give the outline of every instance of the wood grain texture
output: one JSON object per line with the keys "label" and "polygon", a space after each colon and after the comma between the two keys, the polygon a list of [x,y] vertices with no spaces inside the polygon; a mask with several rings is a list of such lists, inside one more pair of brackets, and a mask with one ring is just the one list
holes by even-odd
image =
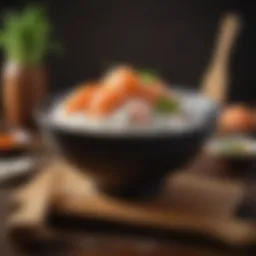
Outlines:
{"label": "wood grain texture", "polygon": [[195,163],[193,167],[184,170],[166,179],[166,184],[159,198],[151,201],[135,202],[118,199],[98,192],[96,188],[83,173],[78,171],[63,161],[58,161],[48,166],[38,177],[13,197],[20,202],[20,208],[9,220],[9,231],[22,230],[22,233],[33,230],[33,235],[46,236],[63,236],[62,232],[47,225],[46,221],[51,213],[82,219],[85,223],[89,220],[108,222],[110,225],[129,226],[136,234],[136,230],[145,230],[152,233],[156,232],[194,234],[211,239],[215,239],[230,246],[244,246],[255,244],[256,230],[255,223],[243,219],[239,219],[236,212],[246,193],[246,189],[241,180],[233,178],[225,178],[226,173],[222,177],[217,170],[206,175],[202,175],[204,170],[199,168],[206,168],[207,161],[202,164]]}
{"label": "wood grain texture", "polygon": [[54,188],[57,180],[60,174],[59,169],[52,165],[50,167],[46,167],[40,172],[37,175],[32,182],[29,183],[19,190],[14,192],[11,199],[12,205],[16,206],[16,210],[11,214],[7,223],[7,227],[9,231],[10,236],[15,240],[26,240],[41,236],[45,238],[55,235],[50,229],[46,228],[46,221],[49,212],[52,199],[55,193]]}
{"label": "wood grain texture", "polygon": [[[88,187],[88,181],[82,178],[81,173],[67,170],[62,174],[66,179],[63,184],[66,189],[61,192],[56,198],[54,205],[55,210],[73,216],[82,217],[91,219],[102,220],[129,225],[140,228],[172,231],[177,230],[185,232],[192,232],[201,234],[218,239],[228,244],[239,245],[254,242],[250,240],[254,237],[256,229],[254,225],[235,218],[234,211],[241,199],[243,194],[243,189],[239,184],[219,181],[215,180],[206,180],[202,179],[198,176],[193,176],[185,174],[173,177],[172,181],[173,185],[169,188],[169,192],[179,194],[173,201],[171,200],[168,205],[155,207],[154,203],[144,204],[137,204],[115,199],[98,193],[92,193],[91,189],[82,190]],[[207,202],[207,194],[210,202],[215,202],[215,207],[220,209],[215,209],[215,212],[219,212],[219,215],[213,215],[211,211],[214,207],[210,208],[207,215],[204,204]],[[170,207],[175,200],[180,206],[175,208]],[[199,206],[196,210],[191,207],[193,202]],[[185,195],[189,196],[184,200]],[[74,182],[72,187],[71,181]]]}

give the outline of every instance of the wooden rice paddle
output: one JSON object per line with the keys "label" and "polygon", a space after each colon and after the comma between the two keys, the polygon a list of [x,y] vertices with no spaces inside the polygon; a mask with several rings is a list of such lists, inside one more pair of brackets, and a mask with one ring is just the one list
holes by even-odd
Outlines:
{"label": "wooden rice paddle", "polygon": [[203,93],[219,103],[224,103],[226,96],[229,83],[229,79],[228,65],[233,46],[237,37],[238,37],[241,27],[241,20],[239,16],[230,12],[229,14],[225,15],[221,23],[219,31],[215,50],[213,51],[213,55],[209,65],[203,77],[201,87]]}

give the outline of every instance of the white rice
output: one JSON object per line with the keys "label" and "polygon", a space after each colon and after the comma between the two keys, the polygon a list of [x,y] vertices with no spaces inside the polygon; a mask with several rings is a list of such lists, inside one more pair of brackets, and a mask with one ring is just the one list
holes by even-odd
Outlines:
{"label": "white rice", "polygon": [[90,118],[84,113],[80,113],[68,114],[65,112],[64,105],[65,100],[61,99],[53,108],[50,114],[50,123],[63,129],[68,129],[77,132],[88,132],[104,134],[141,134],[164,133],[168,132],[175,133],[183,132],[187,130],[196,129],[204,124],[208,116],[216,106],[211,100],[201,95],[190,92],[184,92],[176,91],[177,95],[179,98],[180,109],[179,113],[173,114],[163,114],[155,113],[150,123],[144,124],[137,124],[129,122],[123,110],[117,112],[105,118]]}

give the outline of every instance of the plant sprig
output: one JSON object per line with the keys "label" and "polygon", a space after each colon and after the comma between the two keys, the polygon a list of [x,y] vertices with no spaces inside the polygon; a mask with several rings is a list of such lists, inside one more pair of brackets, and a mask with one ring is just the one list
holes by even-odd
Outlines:
{"label": "plant sprig", "polygon": [[23,10],[19,12],[15,11],[10,11],[5,13],[3,23],[3,28],[0,32],[0,46],[5,52],[6,58],[11,61],[27,65],[36,65],[41,63],[49,53],[56,53],[60,52],[61,48],[60,44],[53,40],[52,35],[52,28],[47,14],[45,9],[41,6],[37,5],[29,5]]}
{"label": "plant sprig", "polygon": [[179,109],[179,105],[177,101],[166,96],[163,96],[156,102],[155,107],[156,112],[164,114],[174,113],[178,111]]}

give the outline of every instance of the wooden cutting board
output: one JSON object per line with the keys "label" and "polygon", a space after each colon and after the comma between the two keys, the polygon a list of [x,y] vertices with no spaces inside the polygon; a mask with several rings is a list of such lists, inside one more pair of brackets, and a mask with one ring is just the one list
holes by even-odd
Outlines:
{"label": "wooden cutting board", "polygon": [[[63,235],[62,228],[76,229],[78,228],[93,229],[91,223],[97,223],[96,227],[106,231],[110,231],[117,228],[118,232],[122,231],[137,234],[158,235],[168,237],[172,234],[180,234],[201,240],[213,240],[231,246],[245,246],[255,244],[256,232],[255,223],[247,219],[241,218],[236,214],[247,193],[245,184],[241,178],[244,174],[241,170],[241,175],[235,175],[232,169],[217,160],[204,155],[199,157],[190,167],[167,178],[165,186],[159,196],[153,200],[137,202],[127,201],[99,193],[92,185],[87,177],[61,160],[56,161],[43,169],[34,180],[13,195],[13,199],[19,206],[10,218],[8,225],[10,233],[16,241],[27,240],[35,237],[48,238]],[[53,226],[47,220],[55,215]],[[22,236],[26,232],[26,237]]]}

